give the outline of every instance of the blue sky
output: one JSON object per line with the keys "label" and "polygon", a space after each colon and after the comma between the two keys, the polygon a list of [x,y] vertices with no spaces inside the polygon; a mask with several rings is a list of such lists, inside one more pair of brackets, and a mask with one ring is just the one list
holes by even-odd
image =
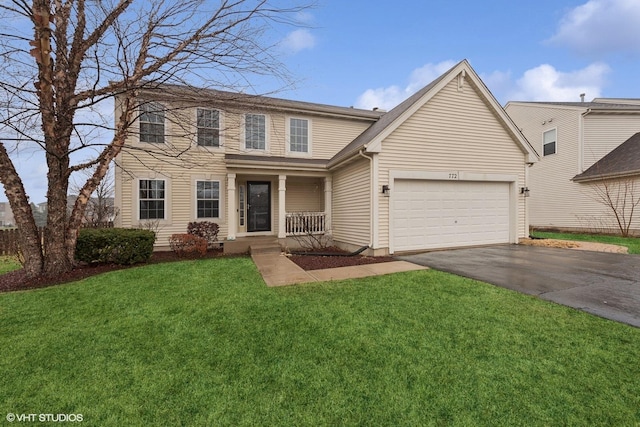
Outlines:
{"label": "blue sky", "polygon": [[[640,0],[397,0],[393,2],[354,0],[318,0],[317,6],[299,17],[308,27],[276,31],[281,57],[295,81],[295,88],[277,92],[279,97],[334,105],[389,109],[425,85],[462,59],[468,60],[502,105],[511,100],[579,101],[579,93],[586,93],[586,100],[602,97],[640,98],[640,87],[637,83],[640,70]],[[36,155],[22,155],[18,163],[30,200],[38,203],[46,200],[46,166]],[[278,88],[276,83],[264,79],[256,82],[256,90],[267,92]],[[2,191],[0,201],[7,201]]]}
{"label": "blue sky", "polygon": [[414,1],[401,0],[383,5],[377,2],[355,0],[322,0],[306,17],[310,27],[291,36],[286,63],[299,81],[297,89],[282,93],[283,97],[330,104],[390,108],[462,59],[468,59],[502,105],[511,100],[556,100],[579,101],[579,94],[585,92],[587,100],[597,97],[640,97],[640,87],[635,84],[640,66],[640,0],[492,0],[478,1],[446,0]]}

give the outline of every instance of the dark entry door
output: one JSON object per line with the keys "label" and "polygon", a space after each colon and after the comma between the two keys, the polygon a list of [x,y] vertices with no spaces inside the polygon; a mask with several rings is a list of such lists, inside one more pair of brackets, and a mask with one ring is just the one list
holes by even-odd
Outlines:
{"label": "dark entry door", "polygon": [[247,232],[267,231],[271,231],[271,217],[270,194],[270,182],[247,182]]}

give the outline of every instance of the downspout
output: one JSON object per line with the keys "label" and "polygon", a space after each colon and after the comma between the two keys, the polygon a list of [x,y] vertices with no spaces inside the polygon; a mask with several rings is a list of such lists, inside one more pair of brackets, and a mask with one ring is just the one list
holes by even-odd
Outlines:
{"label": "downspout", "polygon": [[364,152],[367,148],[366,144],[363,148],[358,151],[358,155],[368,160],[369,160],[370,172],[370,181],[371,185],[370,188],[371,192],[370,203],[370,238],[369,245],[372,250],[374,250],[374,212],[374,198],[377,193],[377,185],[374,181],[373,159],[370,157],[365,155]]}
{"label": "downspout", "polygon": [[[524,197],[524,210],[525,232],[525,238],[530,238],[530,231],[529,212],[529,208],[528,197]],[[524,186],[529,189],[529,170],[533,165],[533,163],[526,163],[525,170],[525,181]]]}

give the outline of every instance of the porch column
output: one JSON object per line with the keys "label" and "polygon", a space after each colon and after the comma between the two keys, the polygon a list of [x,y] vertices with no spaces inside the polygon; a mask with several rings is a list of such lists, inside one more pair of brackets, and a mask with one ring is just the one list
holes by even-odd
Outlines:
{"label": "porch column", "polygon": [[230,173],[227,176],[227,221],[228,227],[227,240],[236,240],[237,224],[237,214],[236,185],[236,174]]}
{"label": "porch column", "polygon": [[332,232],[332,177],[324,177],[324,191],[325,196],[324,200],[325,220],[325,233],[330,235]]}
{"label": "porch column", "polygon": [[286,180],[286,175],[279,175],[278,200],[278,238],[282,239],[286,238]]}

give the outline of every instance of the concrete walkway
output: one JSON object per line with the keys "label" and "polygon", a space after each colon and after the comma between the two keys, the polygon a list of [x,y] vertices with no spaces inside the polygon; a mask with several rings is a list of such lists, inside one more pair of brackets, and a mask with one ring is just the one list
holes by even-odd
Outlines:
{"label": "concrete walkway", "polygon": [[280,253],[258,253],[250,255],[262,276],[267,286],[280,286],[304,283],[367,277],[401,272],[428,269],[426,267],[404,261],[396,261],[354,266],[315,270],[305,271],[286,256]]}

